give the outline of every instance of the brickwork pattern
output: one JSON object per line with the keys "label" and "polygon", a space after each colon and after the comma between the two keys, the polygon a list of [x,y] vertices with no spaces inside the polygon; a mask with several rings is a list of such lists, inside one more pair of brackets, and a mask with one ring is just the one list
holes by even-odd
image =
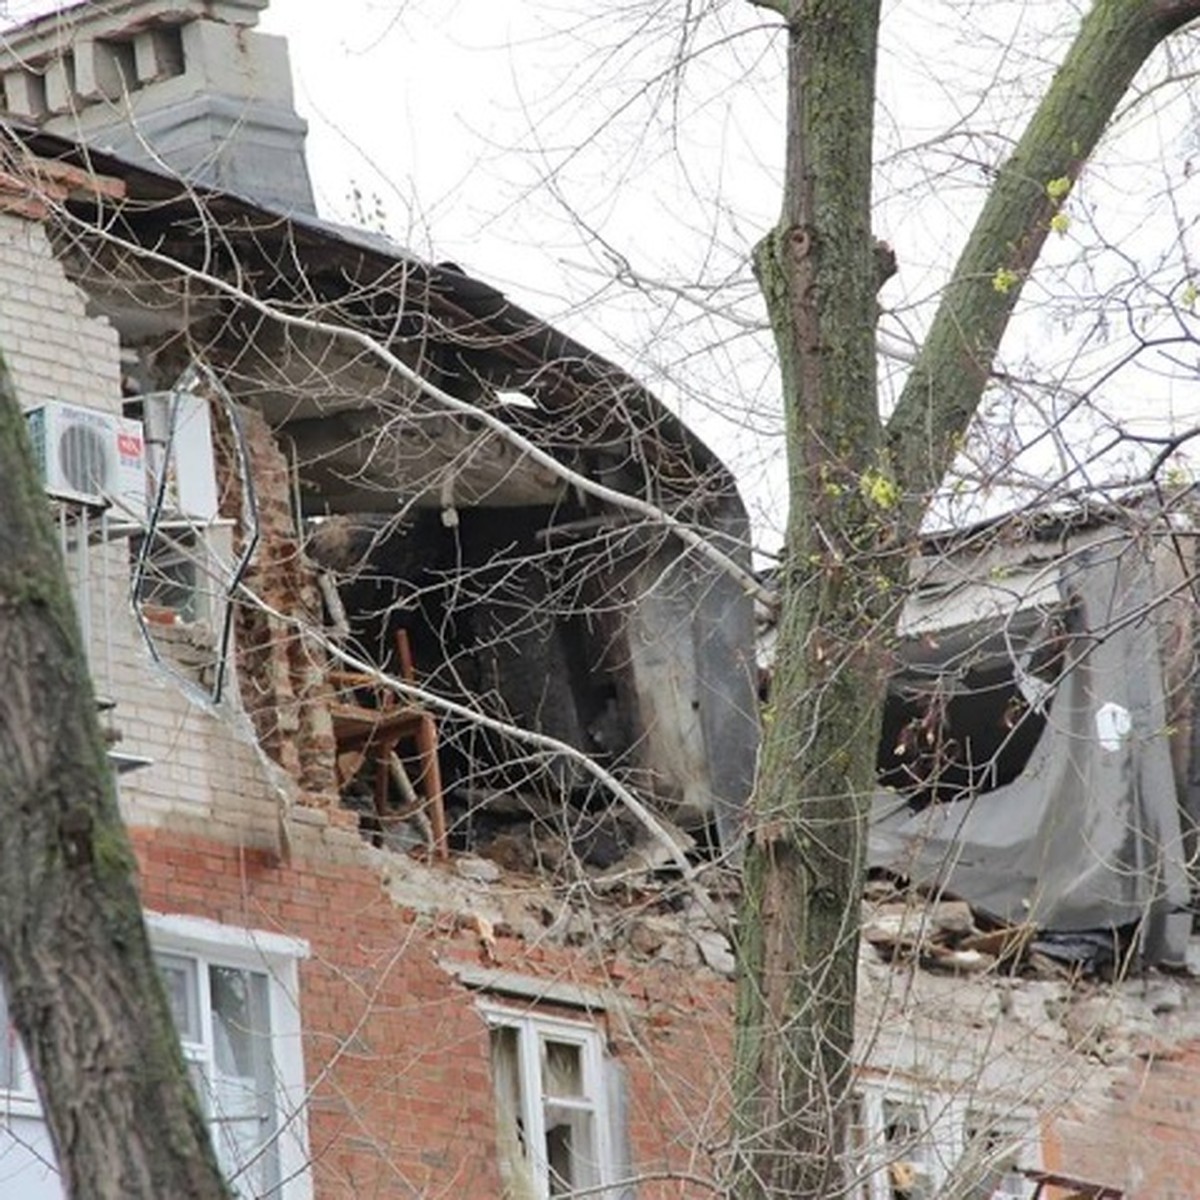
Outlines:
{"label": "brickwork pattern", "polygon": [[[86,558],[91,610],[89,656],[97,691],[118,702],[113,721],[121,736],[119,750],[155,760],[152,767],[124,778],[121,804],[128,820],[149,824],[176,821],[208,829],[223,827],[231,841],[274,847],[279,841],[279,814],[284,795],[266,768],[251,731],[238,725],[235,712],[216,710],[182,687],[165,669],[153,662],[134,620],[129,599],[129,549],[124,539],[90,545]],[[41,224],[10,213],[0,213],[0,342],[22,407],[58,400],[115,413],[121,412],[121,377],[118,335],[105,318],[89,316],[85,297],[64,272]],[[78,577],[71,525],[63,524],[63,538],[72,570]]]}
{"label": "brickwork pattern", "polygon": [[[260,745],[300,787],[307,802],[334,808],[338,803],[335,768],[336,746],[328,707],[327,660],[316,645],[302,637],[295,625],[244,603],[237,613],[237,661],[242,700],[254,724]],[[259,534],[258,549],[244,582],[273,610],[321,627],[322,608],[313,568],[303,553],[292,509],[291,473],[288,462],[261,413],[247,408],[239,415],[255,492]],[[222,513],[238,522],[239,539],[244,542],[242,485],[235,470],[228,428],[219,437],[218,469],[221,476]]]}
{"label": "brickwork pattern", "polygon": [[[718,980],[595,961],[585,952],[537,946],[503,936],[485,950],[472,923],[451,914],[432,916],[395,906],[372,870],[294,851],[289,864],[264,854],[162,830],[134,830],[140,860],[144,903],[151,909],[206,917],[226,924],[283,932],[309,940],[313,952],[300,971],[306,1073],[312,1085],[309,1126],[316,1194],[322,1200],[374,1197],[452,1196],[464,1200],[495,1200],[501,1193],[496,1161],[496,1126],[487,1034],[475,994],[454,980],[447,967],[466,961],[579,984],[614,983],[629,1007],[593,1018],[629,1075],[629,1124],[635,1165],[652,1177],[672,1172],[703,1174],[712,1167],[695,1148],[718,1140],[720,1124],[720,1078],[728,1047],[730,989]],[[652,1178],[637,1193],[644,1200],[696,1194],[684,1184]]]}

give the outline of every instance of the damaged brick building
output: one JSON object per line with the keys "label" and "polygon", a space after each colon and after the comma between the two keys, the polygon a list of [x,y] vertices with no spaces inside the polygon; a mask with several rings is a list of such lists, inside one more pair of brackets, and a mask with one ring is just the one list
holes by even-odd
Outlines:
{"label": "damaged brick building", "polygon": [[[322,221],[312,201],[283,42],[254,29],[265,0],[122,0],[70,8],[7,32],[0,61],[7,123],[0,191],[0,341],[31,431],[73,581],[164,979],[224,1165],[242,1196],[675,1196],[706,1195],[725,1165],[736,849],[757,746],[757,682],[744,512],[730,473],[691,431],[625,373],[452,264],[423,262],[384,237]],[[1168,810],[1146,802],[1120,849],[1103,848],[1091,906],[1020,909],[1030,888],[975,895],[969,863],[944,874],[931,820],[956,821],[955,799],[910,786],[920,766],[904,754],[879,766],[885,784],[866,919],[872,949],[864,953],[859,1139],[848,1151],[848,1196],[1034,1196],[1041,1170],[1149,1198],[1195,1194],[1182,1146],[1199,1124],[1187,1070],[1200,1030],[1191,978],[1142,977],[1113,989],[1001,972],[1010,933],[976,951],[988,972],[967,971],[968,940],[1070,913],[1071,930],[1146,924],[1151,961],[1187,965],[1182,835],[1152,827]],[[957,663],[973,682],[1009,659],[1023,670],[989,700],[1000,719],[1048,710],[1057,632],[1089,590],[1062,585],[1053,604],[1020,548],[1008,568],[1040,582],[964,601],[970,620],[997,622]],[[11,1038],[1,1057],[0,1196],[58,1197],[53,1161],[26,1065]],[[912,652],[897,675],[891,746],[939,710],[951,672],[925,624],[950,629],[954,588],[932,577],[905,630]],[[1123,773],[1137,756],[1139,796],[1161,790],[1165,733],[1130,700],[1108,711]],[[897,897],[889,881],[902,875],[924,890]],[[1111,916],[1109,888],[1132,879]],[[970,904],[925,901],[950,889]]]}
{"label": "damaged brick building", "polygon": [[[750,787],[756,740],[752,614],[744,587],[688,548],[692,525],[715,531],[731,557],[744,555],[745,515],[727,470],[632,378],[452,265],[421,262],[384,237],[324,223],[313,211],[282,41],[252,28],[264,3],[143,2],[80,6],[10,31],[4,46],[5,152],[0,337],[56,515],[106,716],[156,949],[223,1162],[243,1195],[541,1195],[685,1169],[693,1154],[679,1131],[704,1124],[726,1038],[724,987],[701,955],[724,965],[729,948],[704,914],[681,915],[680,866],[713,872]],[[34,1197],[59,1194],[24,1060],[9,1045],[0,1191]],[[715,1042],[705,1065],[688,1061],[705,1021]],[[672,1032],[694,1006],[701,1020],[685,1042]],[[646,515],[669,508],[679,533]],[[637,944],[626,975],[610,969]]]}

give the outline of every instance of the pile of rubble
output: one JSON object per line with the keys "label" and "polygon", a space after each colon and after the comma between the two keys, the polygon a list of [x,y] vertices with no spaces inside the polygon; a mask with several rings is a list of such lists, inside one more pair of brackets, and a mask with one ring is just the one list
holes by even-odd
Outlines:
{"label": "pile of rubble", "polygon": [[1047,979],[1069,980],[1084,977],[1113,978],[1128,962],[1124,950],[1130,943],[1133,930],[1082,931],[1066,934],[1045,931],[1031,923],[1007,924],[991,920],[964,901],[903,888],[888,880],[870,882],[863,900],[862,938],[887,962],[913,962],[926,969],[966,975],[998,970],[1010,974]]}

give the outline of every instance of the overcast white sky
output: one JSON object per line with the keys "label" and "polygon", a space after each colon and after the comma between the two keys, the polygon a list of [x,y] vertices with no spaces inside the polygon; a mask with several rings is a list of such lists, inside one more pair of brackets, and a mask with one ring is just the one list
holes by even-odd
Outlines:
{"label": "overcast white sky", "polygon": [[[783,509],[776,384],[760,304],[744,266],[751,247],[776,216],[782,143],[781,47],[770,15],[743,0],[686,5],[664,1],[595,6],[572,0],[426,3],[421,0],[340,0],[335,27],[322,0],[276,0],[263,27],[289,36],[299,106],[310,122],[310,153],[321,202],[330,212],[373,219],[377,202],[390,233],[437,258],[452,258],[628,366],[671,400],[739,470],[752,508],[770,523]],[[994,165],[1007,154],[1081,10],[1069,0],[885,0],[880,79],[878,230],[897,248],[902,272],[883,297],[893,311],[883,322],[891,340],[918,333],[966,233]],[[1200,194],[1192,164],[1200,124],[1179,100],[1181,88],[1166,88],[1134,106],[1070,203],[1071,230],[1051,244],[1024,301],[1025,316],[1006,343],[1010,370],[1080,385],[1108,367],[1136,336],[1161,330],[1189,276]],[[1107,416],[1089,418],[1063,437],[1059,455],[1105,439],[1115,422],[1197,418],[1196,376],[1152,353],[1109,388]],[[1020,413],[998,412],[1001,437],[1012,443],[1041,419],[1027,404]],[[1153,289],[1132,287],[1134,261],[1153,271]],[[1061,410],[1070,396],[1042,393],[1039,405]],[[883,370],[884,403],[903,371]],[[1044,446],[1034,458],[1035,476],[1055,458]],[[682,15],[704,11],[708,16],[685,31]],[[671,70],[681,53],[687,71]]]}
{"label": "overcast white sky", "polygon": [[[327,216],[380,226],[419,253],[458,262],[636,373],[675,405],[737,469],[768,546],[783,508],[777,388],[760,302],[745,266],[751,247],[777,214],[782,136],[781,49],[771,16],[744,0],[640,0],[600,5],[564,0],[274,0],[260,27],[288,37],[298,108],[309,121],[309,156],[319,204]],[[1079,15],[1075,0],[886,0],[880,76],[877,228],[897,249],[901,270],[883,295],[889,345],[920,332],[996,163],[1003,158]],[[1116,359],[1131,340],[1161,328],[1189,278],[1200,199],[1200,120],[1170,87],[1142,100],[1070,201],[1071,230],[1052,244],[1023,301],[1025,316],[1004,346],[1011,371],[1079,386]],[[1160,354],[1108,385],[1109,417],[1194,418],[1197,370],[1167,363]],[[999,429],[1009,439],[1038,420],[1027,405],[1021,414],[1000,413]],[[881,377],[885,404],[904,370],[886,362]],[[12,0],[13,17],[54,7],[42,0]],[[1101,424],[1094,419],[1064,440],[1087,440]],[[1157,292],[1131,282],[1148,263]],[[1066,395],[1038,393],[1042,405],[1062,406]]]}

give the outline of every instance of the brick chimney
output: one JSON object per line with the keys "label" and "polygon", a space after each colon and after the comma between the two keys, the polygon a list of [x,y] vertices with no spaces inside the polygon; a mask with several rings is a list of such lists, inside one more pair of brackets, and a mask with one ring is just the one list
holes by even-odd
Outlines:
{"label": "brick chimney", "polygon": [[295,113],[286,40],[253,29],[270,0],[109,0],[77,4],[0,34],[0,75],[3,115],[138,162],[171,170],[186,180],[236,194],[285,211],[316,212],[304,152],[306,123]]}

